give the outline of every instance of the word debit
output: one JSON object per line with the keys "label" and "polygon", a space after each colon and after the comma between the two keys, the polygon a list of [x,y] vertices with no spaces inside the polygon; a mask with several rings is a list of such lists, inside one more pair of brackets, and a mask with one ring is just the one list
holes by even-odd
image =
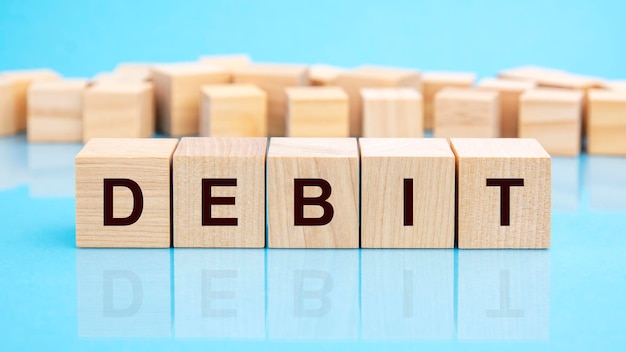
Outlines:
{"label": "word debit", "polygon": [[360,138],[271,138],[268,142],[267,138],[229,138],[191,137],[178,139],[91,139],[76,156],[76,244],[82,247],[265,247],[279,248],[454,248],[456,243],[459,248],[548,248],[550,244],[551,192],[551,158],[535,139],[480,139]]}

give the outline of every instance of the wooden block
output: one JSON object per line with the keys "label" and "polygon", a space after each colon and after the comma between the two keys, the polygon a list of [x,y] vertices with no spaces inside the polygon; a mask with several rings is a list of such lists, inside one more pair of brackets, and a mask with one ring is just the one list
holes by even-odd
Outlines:
{"label": "wooden block", "polygon": [[518,138],[518,132],[519,100],[522,93],[528,90],[536,87],[536,83],[531,81],[491,78],[486,78],[479,82],[476,88],[483,90],[495,91],[499,93],[500,99],[500,132],[499,137],[504,138]]}
{"label": "wooden block", "polygon": [[248,66],[252,63],[249,55],[245,54],[230,54],[228,55],[209,55],[200,57],[199,61],[204,64],[210,64],[214,65],[219,66],[229,71],[240,68]]}
{"label": "wooden block", "polygon": [[603,83],[603,87],[610,90],[617,91],[626,91],[626,80],[617,80],[613,81],[607,81]]}
{"label": "wooden block", "polygon": [[137,83],[150,81],[152,79],[146,79],[146,77],[141,75],[138,73],[130,74],[132,73],[105,72],[102,72],[97,74],[90,79],[90,84],[106,84],[111,83],[115,84],[126,83]]}
{"label": "wooden block", "polygon": [[170,247],[170,232],[171,159],[178,142],[176,139],[117,139],[97,138],[89,141],[76,157],[76,246],[81,247],[130,247],[153,248]]}
{"label": "wooden block", "polygon": [[591,90],[589,93],[589,103],[588,107],[589,119],[587,142],[587,150],[589,154],[612,155],[619,155],[626,156],[626,91]]}
{"label": "wooden block", "polygon": [[26,129],[27,121],[27,95],[29,86],[36,81],[44,81],[59,80],[60,76],[56,72],[46,69],[38,69],[34,70],[12,71],[0,72],[0,135],[9,135],[18,133]]}
{"label": "wooden block", "polygon": [[424,112],[424,120],[423,124],[425,129],[430,130],[434,129],[434,103],[435,95],[441,90],[445,88],[457,87],[458,88],[468,88],[472,86],[476,80],[476,76],[474,73],[466,72],[425,72],[422,78],[423,84]]}
{"label": "wooden block", "polygon": [[419,71],[407,69],[381,67],[375,66],[363,66],[339,74],[336,80],[336,84],[344,89],[349,96],[350,106],[350,136],[356,137],[361,136],[363,129],[362,117],[363,118],[362,108],[363,103],[361,98],[360,89],[365,88],[390,87],[409,87],[421,91],[422,86],[421,79],[421,75]]}
{"label": "wooden block", "polygon": [[549,155],[535,139],[462,139],[452,138],[451,146],[456,156],[457,200],[457,234],[458,248],[548,248],[550,244],[551,208],[551,160]]}
{"label": "wooden block", "polygon": [[271,138],[267,158],[267,189],[268,235],[269,247],[278,248],[359,248],[359,156],[356,138]]}
{"label": "wooden block", "polygon": [[113,73],[119,76],[124,77],[128,79],[133,79],[137,81],[150,81],[152,77],[152,68],[155,64],[145,63],[130,63],[121,63],[116,66]]}
{"label": "wooden block", "polygon": [[518,132],[520,138],[536,138],[551,155],[575,156],[581,152],[581,135],[583,100],[584,93],[574,90],[543,88],[538,88],[527,91],[521,95]]}
{"label": "wooden block", "polygon": [[28,96],[27,138],[29,142],[82,142],[83,95],[87,85],[87,80],[81,79],[68,79],[57,81],[43,81],[35,82],[29,87]]}
{"label": "wooden block", "polygon": [[523,66],[501,71],[498,75],[499,78],[508,79],[530,81],[535,83],[541,87],[545,87],[584,90],[600,86],[602,81],[598,78],[571,73],[566,71],[540,67],[532,66]]}
{"label": "wooden block", "polygon": [[267,137],[267,94],[256,86],[243,84],[230,84],[228,85],[211,85],[202,87],[202,99],[199,132],[200,136],[227,137]]}
{"label": "wooden block", "polygon": [[433,133],[435,137],[447,138],[456,137],[493,138],[498,137],[499,133],[499,115],[500,111],[499,94],[495,92],[486,91],[468,88],[446,88],[437,93],[435,98],[434,115],[435,120]]}
{"label": "wooden block", "polygon": [[334,66],[322,64],[316,64],[309,67],[308,75],[311,85],[316,86],[331,86],[335,85],[337,77],[339,74],[345,71],[345,69]]}
{"label": "wooden block", "polygon": [[155,117],[154,112],[154,96],[152,83],[138,82],[115,83],[111,82],[104,84],[96,84],[90,87],[85,91],[83,103],[83,131],[82,136],[83,142],[87,142],[90,138],[99,137],[137,138],[150,137],[154,134]]}
{"label": "wooden block", "polygon": [[286,132],[287,136],[294,137],[349,137],[349,114],[348,97],[344,91],[338,87],[293,87],[286,89],[288,102]]}
{"label": "wooden block", "polygon": [[359,138],[361,157],[361,248],[454,248],[455,200],[454,184],[455,180],[455,158],[446,139],[396,138]]}
{"label": "wooden block", "polygon": [[233,79],[234,83],[243,83],[254,84],[266,92],[268,97],[268,136],[286,136],[286,129],[287,99],[285,90],[287,87],[306,86],[309,84],[307,66],[293,65],[265,64],[255,64],[233,70]]}
{"label": "wooden block", "polygon": [[174,247],[249,247],[260,248],[265,246],[265,159],[267,138],[201,138],[188,137],[181,140],[173,158]]}
{"label": "wooden block", "polygon": [[364,88],[360,90],[363,103],[363,130],[362,135],[365,137],[423,137],[423,111],[422,106],[423,102],[421,93],[412,88]]}
{"label": "wooden block", "polygon": [[197,63],[174,63],[176,64],[159,65],[155,66],[152,73],[152,78],[155,85],[157,113],[157,127],[159,131],[171,136],[198,135],[201,94],[200,90],[203,85],[228,83],[232,80],[230,73],[223,68],[213,65]]}

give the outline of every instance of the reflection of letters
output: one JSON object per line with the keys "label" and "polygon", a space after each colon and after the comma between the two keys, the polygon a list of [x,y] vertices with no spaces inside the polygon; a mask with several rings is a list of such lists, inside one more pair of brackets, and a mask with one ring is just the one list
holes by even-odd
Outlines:
{"label": "reflection of letters", "polygon": [[[331,308],[331,302],[327,295],[333,289],[333,281],[332,277],[328,272],[319,270],[296,270],[294,273],[294,315],[297,317],[322,317],[328,314]],[[310,280],[315,279],[320,280],[322,284],[319,289],[309,289],[305,290],[304,285],[306,279]],[[319,308],[305,308],[304,300],[317,300],[320,301]]]}
{"label": "reflection of letters", "polygon": [[490,318],[520,318],[524,316],[524,311],[517,309],[511,309],[510,304],[510,275],[509,270],[502,270],[500,273],[500,307],[496,310],[492,309],[486,310],[486,316]]}
{"label": "reflection of letters", "polygon": [[[143,286],[139,277],[136,273],[126,270],[105,270],[103,273],[103,317],[128,317],[132,316],[138,312],[142,304],[143,298]],[[116,307],[114,304],[114,280],[125,280],[129,282],[132,288],[132,300],[126,307]]]}
{"label": "reflection of letters", "polygon": [[217,279],[224,279],[235,278],[239,275],[236,270],[202,270],[202,317],[215,317],[224,318],[237,316],[237,309],[215,309],[211,307],[211,301],[219,299],[235,299],[235,291],[212,290],[212,280]]}

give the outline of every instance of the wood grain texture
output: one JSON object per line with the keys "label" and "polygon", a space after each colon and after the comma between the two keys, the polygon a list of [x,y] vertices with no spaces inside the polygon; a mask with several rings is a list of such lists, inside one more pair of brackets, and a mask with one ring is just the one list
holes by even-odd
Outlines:
{"label": "wood grain texture", "polygon": [[329,65],[321,64],[314,64],[309,67],[308,74],[309,80],[312,86],[332,86],[336,84],[336,80],[339,74],[345,71],[345,69],[338,67]]}
{"label": "wood grain texture", "polygon": [[435,117],[433,133],[435,137],[442,138],[460,137],[483,138],[493,138],[499,136],[499,120],[500,106],[499,93],[469,88],[446,88],[437,93],[435,100],[434,115]]}
{"label": "wood grain texture", "polygon": [[189,63],[179,63],[154,66],[152,73],[156,96],[157,126],[158,130],[170,136],[178,137],[198,134],[201,96],[200,91],[202,86],[213,84],[223,84],[231,82],[231,74],[226,70],[218,66],[191,62]]}
{"label": "wood grain texture", "polygon": [[588,107],[589,121],[587,139],[587,150],[589,154],[606,155],[617,155],[626,156],[626,91],[591,90],[589,93],[589,103]]}
{"label": "wood grain texture", "polygon": [[82,142],[83,98],[84,92],[87,86],[87,79],[67,79],[56,81],[44,81],[34,82],[29,88],[28,95],[27,138],[29,142]]}
{"label": "wood grain texture", "polygon": [[412,88],[364,88],[360,90],[363,103],[363,130],[362,135],[365,137],[423,137],[424,132],[423,127],[423,119],[422,98],[421,93]]}
{"label": "wood grain texture", "polygon": [[531,81],[491,78],[486,78],[479,82],[477,86],[478,89],[494,91],[499,93],[500,101],[500,132],[499,137],[504,138],[518,138],[519,103],[520,95],[528,90],[536,87],[536,83]]}
{"label": "wood grain texture", "polygon": [[[455,158],[446,139],[396,138],[359,138],[361,157],[361,248],[454,248],[455,202]],[[411,226],[405,226],[405,203],[404,182],[405,178],[413,180]]]}
{"label": "wood grain texture", "polygon": [[576,90],[545,88],[539,88],[526,91],[521,95],[518,132],[520,138],[536,138],[551,155],[574,156],[579,155],[581,148],[581,138],[582,116],[584,93]]}
{"label": "wood grain texture", "polygon": [[362,88],[399,87],[409,87],[421,92],[422,87],[421,74],[419,71],[407,69],[372,66],[362,66],[357,68],[340,73],[337,77],[336,84],[344,89],[348,95],[350,104],[350,136],[355,137],[361,136],[363,129],[363,123],[362,100],[360,90]]}
{"label": "wood grain texture", "polygon": [[[267,138],[216,138],[188,137],[181,139],[173,159],[173,186],[174,222],[173,239],[175,247],[247,247],[260,248],[265,246],[265,158],[267,143]],[[237,226],[202,226],[202,179],[236,179],[236,187],[212,187],[211,197],[235,197],[235,205],[211,205],[211,216],[215,218],[237,218]]]}
{"label": "wood grain texture", "polygon": [[[459,248],[548,248],[550,244],[551,206],[551,157],[535,139],[463,139],[451,138],[451,146],[456,156],[457,198],[457,236]],[[524,186],[510,187],[510,226],[501,226],[501,187],[486,186],[488,179],[506,179],[504,178],[523,179]]]}
{"label": "wood grain texture", "polygon": [[287,87],[305,86],[309,85],[308,70],[306,66],[298,65],[272,64],[252,64],[248,66],[238,68],[233,71],[233,79],[234,83],[241,83],[254,84],[267,93],[268,99],[268,135],[281,137],[286,135],[287,96],[285,91]]}
{"label": "wood grain texture", "polygon": [[[268,234],[269,247],[276,248],[359,248],[359,153],[356,139],[350,138],[271,138],[267,158],[267,184]],[[328,201],[334,209],[334,216],[328,224],[320,226],[294,226],[294,182],[295,178],[305,178],[324,179],[331,185],[332,191]],[[304,206],[304,217],[317,218],[322,217],[323,209],[318,206]],[[322,191],[317,187],[304,187],[304,197],[319,197]]]}
{"label": "wood grain texture", "polygon": [[202,97],[199,136],[226,137],[267,137],[267,94],[256,86],[243,84],[230,84],[228,85],[213,85],[201,87]]}
{"label": "wood grain texture", "polygon": [[286,89],[288,109],[287,112],[286,135],[292,137],[349,137],[349,113],[348,98],[345,92],[339,87],[292,87]]}
{"label": "wood grain texture", "polygon": [[[89,141],[76,157],[76,245],[80,247],[163,248],[170,247],[170,227],[171,159],[178,142],[176,139],[154,139],[96,138]],[[141,189],[143,196],[143,210],[141,216],[135,223],[125,226],[104,226],[104,202],[103,183],[105,178],[121,178],[134,180]],[[114,187],[113,213],[115,217],[126,217],[133,211],[133,194],[124,187]]]}
{"label": "wood grain texture", "polygon": [[425,72],[422,77],[423,85],[422,91],[424,102],[423,125],[426,130],[432,130],[434,127],[434,103],[435,95],[441,90],[445,88],[450,88],[454,87],[459,88],[468,88],[472,86],[476,79],[476,74],[469,72],[438,72],[432,71],[430,72]]}
{"label": "wood grain texture", "polygon": [[110,137],[127,138],[140,138],[151,137],[155,131],[154,95],[152,83],[144,82],[110,82],[103,84],[94,84],[85,90],[83,102],[83,131],[82,138],[85,143],[92,138],[106,138]]}

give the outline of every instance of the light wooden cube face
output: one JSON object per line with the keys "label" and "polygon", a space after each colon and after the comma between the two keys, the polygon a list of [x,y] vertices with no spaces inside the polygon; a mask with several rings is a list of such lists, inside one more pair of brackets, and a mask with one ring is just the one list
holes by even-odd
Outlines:
{"label": "light wooden cube face", "polygon": [[519,105],[520,96],[526,91],[536,87],[536,83],[527,81],[504,79],[488,78],[481,81],[477,86],[478,89],[499,92],[500,96],[500,133],[499,137],[504,138],[518,138],[518,127]]}
{"label": "light wooden cube face", "polygon": [[174,156],[173,167],[174,230],[173,235],[175,247],[254,247],[259,248],[265,246],[265,166],[266,138],[183,138]]}
{"label": "light wooden cube face", "polygon": [[587,149],[590,154],[613,155],[626,155],[626,92],[617,92],[591,91],[589,94],[588,111],[589,117]]}
{"label": "light wooden cube face", "polygon": [[121,85],[115,84],[110,84],[97,85],[87,89],[84,96],[83,104],[83,141],[87,142],[92,138],[107,138],[111,137],[124,138],[140,138],[151,137],[154,132],[154,100],[152,86],[147,83],[126,83]]}
{"label": "light wooden cube face", "polygon": [[269,247],[278,248],[359,248],[359,159],[356,139],[347,138],[327,139],[305,138],[271,138],[267,159],[267,195]]}
{"label": "light wooden cube face", "polygon": [[27,134],[29,142],[77,142],[82,141],[82,122],[83,94],[88,82],[84,80],[67,80],[65,81],[37,82],[30,86],[28,98],[28,125]]}
{"label": "light wooden cube face", "polygon": [[16,115],[14,103],[14,96],[12,84],[6,80],[0,80],[0,135],[8,135],[13,134],[18,132],[17,124]]}
{"label": "light wooden cube face", "polygon": [[[76,239],[78,247],[134,247],[157,248],[170,247],[170,181],[171,159],[178,142],[176,139],[98,139],[90,140],[76,157]],[[132,192],[132,183],[136,183],[142,194]],[[127,186],[119,186],[115,183],[117,179],[122,179]],[[112,198],[105,198],[106,189],[112,190]],[[106,187],[107,182],[113,182],[111,187]],[[112,213],[110,208],[105,204],[112,204]]]}
{"label": "light wooden cube face", "polygon": [[455,137],[470,138],[495,138],[499,136],[499,119],[500,105],[498,93],[494,92],[468,89],[452,88],[446,88],[439,92],[435,98],[434,117],[434,136],[438,138],[451,138]]}
{"label": "light wooden cube face", "polygon": [[475,73],[463,72],[426,72],[423,76],[424,118],[423,124],[425,129],[432,130],[434,126],[434,99],[436,94],[444,88],[468,88],[472,86],[476,78]]}
{"label": "light wooden cube face", "polygon": [[551,160],[549,155],[535,139],[496,139],[486,140],[464,139],[452,139],[451,144],[457,159],[458,248],[549,248],[550,242],[551,196]]}
{"label": "light wooden cube face", "polygon": [[454,248],[455,174],[455,157],[445,139],[426,139],[360,138],[359,142],[361,151],[361,247],[367,248]]}
{"label": "light wooden cube face", "polygon": [[291,137],[348,137],[349,133],[349,114],[348,99],[345,93],[342,89],[333,87],[304,87],[300,88],[287,88],[288,104],[287,129],[287,135]]}
{"label": "light wooden cube face", "polygon": [[362,136],[367,137],[423,137],[423,120],[422,99],[421,94],[414,89],[410,88],[369,88],[361,90],[363,102],[363,129]]}
{"label": "light wooden cube face", "polygon": [[202,101],[200,127],[200,136],[225,137],[267,137],[267,96],[265,92],[253,86],[243,85],[215,85],[213,86],[205,86],[202,90],[203,94]]}

